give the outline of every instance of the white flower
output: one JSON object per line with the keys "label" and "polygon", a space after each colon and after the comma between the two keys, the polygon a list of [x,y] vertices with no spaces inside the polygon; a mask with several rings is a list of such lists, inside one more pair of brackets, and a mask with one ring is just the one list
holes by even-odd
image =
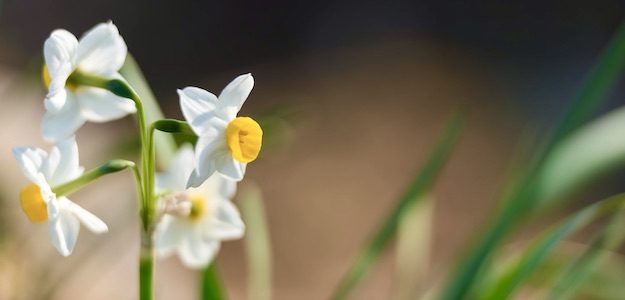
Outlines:
{"label": "white flower", "polygon": [[74,136],[55,145],[49,154],[39,148],[23,147],[13,148],[13,153],[25,175],[32,183],[23,188],[20,194],[21,208],[32,222],[42,222],[47,221],[51,242],[61,255],[66,256],[71,254],[78,237],[81,223],[94,233],[103,233],[108,231],[107,225],[97,217],[79,206],[65,197],[57,197],[52,191],[51,187],[66,183],[76,178],[82,174],[83,168],[79,166],[78,148]]}
{"label": "white flower", "polygon": [[256,121],[248,117],[237,117],[238,112],[253,88],[254,80],[250,73],[238,77],[225,87],[218,98],[208,91],[195,87],[187,87],[178,91],[180,98],[181,109],[185,118],[193,130],[199,137],[196,147],[196,167],[190,178],[187,185],[195,187],[201,184],[216,171],[231,180],[240,181],[243,177],[248,163],[256,159],[262,145],[262,130]]}
{"label": "white flower", "polygon": [[236,190],[236,183],[217,175],[212,176],[197,188],[186,188],[186,180],[192,171],[194,164],[194,154],[191,146],[185,144],[179,151],[174,158],[168,171],[157,175],[156,180],[157,194],[163,195],[159,202],[159,211],[164,214],[156,229],[156,253],[161,257],[167,256],[176,252],[185,265],[192,268],[199,268],[207,265],[213,260],[219,249],[222,240],[238,239],[243,236],[245,226],[236,207],[229,199],[233,196]]}
{"label": "white flower", "polygon": [[98,122],[105,122],[120,118],[136,111],[133,101],[128,99],[119,97],[104,89],[100,88],[81,86],[77,86],[68,78],[75,72],[97,76],[109,79],[122,77],[117,73],[124,63],[127,53],[127,47],[117,28],[112,22],[99,24],[85,34],[79,41],[72,33],[62,29],[55,30],[45,42],[44,47],[44,53],[45,63],[43,71],[43,77],[48,90],[44,103],[46,110],[42,124],[42,132],[45,139],[52,141],[57,141],[73,135],[75,131],[87,121]]}

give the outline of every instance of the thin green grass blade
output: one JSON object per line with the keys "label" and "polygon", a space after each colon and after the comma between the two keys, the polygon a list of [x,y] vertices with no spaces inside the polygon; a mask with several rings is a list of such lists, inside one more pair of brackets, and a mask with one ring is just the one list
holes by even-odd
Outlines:
{"label": "thin green grass blade", "polygon": [[[594,267],[594,271],[587,275],[590,278],[585,278],[583,283],[578,287],[572,287],[576,292],[574,299],[590,299],[613,300],[622,300],[625,293],[625,275],[621,270],[625,270],[625,266],[614,260],[615,252],[603,251],[602,256],[600,265]],[[610,267],[615,268],[620,268],[621,272],[617,272],[613,270],[606,272],[605,269]]]}
{"label": "thin green grass blade", "polygon": [[393,295],[392,299],[397,300],[403,300],[414,299],[416,295],[423,293],[425,289],[425,283],[430,260],[430,248],[432,244],[432,232],[434,200],[431,196],[425,194],[424,199],[415,201],[402,214],[397,232],[395,274],[394,278]]}
{"label": "thin green grass blade", "polygon": [[[541,201],[538,205],[545,206],[552,203],[556,200],[566,197],[600,176],[623,167],[625,163],[625,139],[617,138],[625,127],[625,108],[620,108],[579,129],[556,146],[551,154],[546,160],[539,176],[539,180],[541,188],[536,196]],[[499,288],[504,290],[505,284],[501,284]]]}
{"label": "thin green grass blade", "polygon": [[242,211],[243,220],[245,221],[247,230],[245,237],[245,247],[248,264],[248,270],[247,274],[248,282],[248,299],[259,300],[268,300],[272,298],[272,267],[271,245],[264,207],[262,200],[262,195],[260,190],[255,184],[247,183],[240,192],[239,201]]}
{"label": "thin green grass blade", "polygon": [[200,295],[202,300],[226,300],[227,298],[222,287],[222,284],[217,271],[215,264],[213,263],[203,270],[201,274],[201,286]]}
{"label": "thin green grass blade", "polygon": [[[582,285],[590,278],[593,273],[608,255],[610,251],[621,245],[625,237],[625,215],[622,211],[614,216],[604,231],[599,234],[582,256],[568,267],[564,269],[560,278],[554,286],[548,299],[563,300],[572,298]],[[619,209],[623,210],[623,204]]]}
{"label": "thin green grass blade", "polygon": [[607,97],[608,93],[612,90],[616,82],[620,79],[625,68],[625,21],[620,26],[605,49],[602,53],[594,67],[588,75],[574,101],[570,110],[560,124],[553,140],[555,142],[572,132],[577,128],[585,123]]}
{"label": "thin green grass blade", "polygon": [[609,92],[625,67],[625,22],[620,27],[608,46],[603,52],[572,104],[571,108],[556,128],[555,132],[548,141],[544,150],[540,151],[533,163],[529,164],[524,176],[516,183],[510,193],[504,195],[502,202],[504,206],[495,217],[488,230],[460,265],[443,290],[442,298],[450,300],[464,299],[476,280],[487,271],[488,261],[492,252],[514,227],[521,220],[526,217],[533,208],[538,200],[541,183],[538,178],[542,164],[556,145],[587,120],[606,99]]}
{"label": "thin green grass blade", "polygon": [[[556,282],[564,271],[569,266],[586,252],[590,245],[585,245],[580,243],[563,240],[553,249],[551,254],[547,255],[540,264],[522,285],[519,292],[515,291],[511,298],[518,298],[522,295],[528,298],[528,293],[541,296],[534,298],[548,299],[548,292],[554,287]],[[596,270],[590,274],[586,281],[576,292],[575,299],[593,299],[612,300],[622,299],[625,294],[625,262],[624,257],[616,252],[608,251],[603,250],[606,258]],[[513,256],[509,258],[518,260],[519,256]]]}
{"label": "thin green grass blade", "polygon": [[[164,118],[164,115],[139,66],[131,54],[129,54],[126,59],[124,64],[120,72],[141,98],[144,108],[146,116],[146,121],[148,126],[153,122]],[[155,133],[155,148],[159,150],[156,151],[156,158],[159,165],[166,165],[170,158],[174,157],[176,150],[176,145],[172,136],[168,134]]]}
{"label": "thin green grass blade", "polygon": [[364,277],[378,257],[388,244],[389,241],[396,231],[398,226],[401,214],[411,205],[426,194],[430,189],[440,171],[447,161],[458,139],[464,124],[464,115],[459,113],[454,115],[448,125],[437,144],[422,168],[417,174],[412,182],[409,186],[408,191],[400,198],[392,212],[375,234],[373,238],[356,259],[355,262],[341,280],[333,296],[333,299],[346,299],[353,290]]}
{"label": "thin green grass blade", "polygon": [[480,299],[491,300],[504,299],[508,298],[517,287],[533,273],[536,269],[556,246],[561,241],[574,232],[600,217],[618,212],[624,208],[625,200],[625,194],[620,194],[589,206],[567,218],[553,229],[542,235],[540,239],[524,251],[516,262],[511,264],[505,271],[492,282],[486,285],[482,292],[478,295]]}

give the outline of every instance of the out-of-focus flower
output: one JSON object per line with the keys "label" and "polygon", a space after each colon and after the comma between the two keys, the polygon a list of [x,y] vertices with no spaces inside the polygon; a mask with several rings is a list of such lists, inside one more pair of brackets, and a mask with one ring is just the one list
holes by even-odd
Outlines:
{"label": "out-of-focus flower", "polygon": [[61,255],[66,256],[71,254],[79,234],[81,223],[94,233],[103,233],[108,231],[107,225],[97,217],[65,197],[57,197],[52,190],[52,187],[66,183],[80,176],[83,172],[83,168],[79,166],[78,148],[73,136],[55,145],[49,154],[39,148],[23,147],[13,148],[13,153],[25,175],[32,183],[23,188],[20,193],[21,206],[30,221],[37,223],[47,221],[51,242]]}
{"label": "out-of-focus flower", "polygon": [[156,253],[161,257],[168,256],[176,252],[185,265],[192,268],[199,268],[207,265],[213,260],[219,249],[221,241],[226,240],[237,239],[243,236],[245,226],[236,207],[230,200],[236,190],[236,183],[228,180],[216,174],[212,176],[197,188],[186,188],[186,180],[193,170],[194,162],[194,154],[191,145],[184,145],[176,155],[167,171],[156,176],[156,193],[162,196],[159,202],[159,211],[162,217],[156,228]]}
{"label": "out-of-focus flower", "polygon": [[55,30],[45,42],[44,47],[45,64],[43,68],[43,78],[48,91],[44,102],[46,110],[42,124],[42,132],[45,139],[52,141],[57,141],[73,135],[75,131],[87,121],[98,122],[105,122],[120,118],[136,111],[133,101],[125,98],[119,97],[105,89],[81,85],[73,80],[73,76],[84,74],[110,79],[121,77],[118,72],[125,60],[127,53],[127,47],[117,28],[112,22],[99,24],[85,34],[79,41],[72,33],[62,29]]}
{"label": "out-of-focus flower", "polygon": [[254,161],[260,152],[262,141],[262,130],[258,123],[249,117],[236,117],[239,111],[253,88],[254,80],[251,74],[246,74],[238,77],[225,87],[218,97],[207,91],[196,87],[187,87],[178,91],[183,115],[193,130],[199,137],[196,147],[196,167],[189,180],[187,185],[195,187],[201,184],[216,171],[231,180],[240,181],[244,175],[247,163]]}

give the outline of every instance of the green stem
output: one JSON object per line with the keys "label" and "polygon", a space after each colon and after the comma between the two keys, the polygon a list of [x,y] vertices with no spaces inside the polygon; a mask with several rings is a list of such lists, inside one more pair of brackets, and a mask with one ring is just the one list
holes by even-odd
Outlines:
{"label": "green stem", "polygon": [[107,90],[118,96],[130,99],[135,103],[137,113],[137,120],[140,134],[141,148],[141,165],[142,173],[135,176],[141,180],[141,190],[140,213],[142,225],[141,236],[140,262],[139,266],[140,286],[140,300],[153,300],[153,224],[155,217],[154,180],[154,174],[155,170],[154,161],[154,149],[153,136],[150,129],[146,127],[146,116],[142,101],[139,96],[127,82],[121,79],[108,79],[79,72],[74,72],[67,81],[70,83],[79,86],[90,86],[102,88]]}
{"label": "green stem", "polygon": [[53,188],[53,192],[59,197],[68,195],[104,175],[121,171],[129,167],[133,172],[138,183],[140,183],[140,176],[134,162],[125,160],[118,159],[116,160],[112,160],[96,168],[90,170],[73,180]]}
{"label": "green stem", "polygon": [[216,269],[215,263],[213,263],[202,271],[201,278],[201,287],[200,292],[201,296],[200,299],[205,300],[223,300],[227,299],[226,295],[222,289],[222,285]]}
{"label": "green stem", "polygon": [[141,142],[142,147],[141,154],[141,159],[143,179],[143,194],[140,212],[142,222],[140,260],[139,272],[140,278],[140,300],[153,300],[153,270],[154,266],[153,233],[153,224],[155,213],[154,188],[154,174],[155,170],[154,161],[154,149],[153,136],[148,128],[146,128],[146,118],[142,103],[138,95],[122,81],[118,81],[121,85],[108,87],[113,91],[118,89],[123,93],[129,90],[131,98],[135,103],[137,110],[137,116],[139,125]]}
{"label": "green stem", "polygon": [[140,252],[140,262],[139,266],[140,280],[140,300],[149,300],[153,299],[153,288],[154,258],[153,251],[152,240],[151,236],[146,236],[142,234],[142,244]]}

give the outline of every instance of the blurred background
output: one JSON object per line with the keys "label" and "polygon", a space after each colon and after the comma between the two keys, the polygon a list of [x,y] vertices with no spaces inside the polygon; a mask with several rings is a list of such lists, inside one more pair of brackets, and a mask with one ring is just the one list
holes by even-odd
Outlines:
{"label": "blurred background", "polygon": [[[257,83],[241,114],[271,120],[276,129],[268,136],[260,158],[249,166],[246,181],[257,183],[262,191],[272,243],[274,299],[326,299],[357,253],[400,196],[454,110],[464,106],[470,114],[467,131],[433,191],[434,209],[432,256],[427,281],[434,283],[455,263],[494,208],[511,163],[525,133],[547,128],[562,114],[597,57],[625,16],[624,1],[531,1],[523,3],[502,3],[495,1],[147,1],[0,0],[0,118],[4,124],[0,132],[0,202],[0,299],[136,299],[138,230],[131,174],[114,174],[78,192],[71,198],[109,223],[110,233],[96,237],[84,229],[73,255],[62,259],[49,244],[45,226],[30,224],[19,208],[17,194],[26,181],[9,151],[18,144],[50,148],[40,139],[39,128],[44,91],[40,78],[43,42],[54,28],[65,28],[78,36],[99,22],[111,20],[116,24],[168,117],[181,118],[175,89],[193,85],[217,93],[237,75],[251,71]],[[117,155],[128,155],[126,150],[136,139],[132,117],[117,122],[84,126],[78,133],[82,164],[89,169]],[[197,293],[197,273],[183,267],[175,257],[157,264],[157,293],[160,299],[191,299]],[[246,294],[246,265],[243,241],[225,242],[217,260],[231,299],[255,298]],[[356,299],[384,299],[391,291],[395,264],[390,250],[357,292]],[[604,112],[617,106],[625,91],[623,84],[619,84]],[[614,178],[593,193],[608,196],[619,184]]]}

